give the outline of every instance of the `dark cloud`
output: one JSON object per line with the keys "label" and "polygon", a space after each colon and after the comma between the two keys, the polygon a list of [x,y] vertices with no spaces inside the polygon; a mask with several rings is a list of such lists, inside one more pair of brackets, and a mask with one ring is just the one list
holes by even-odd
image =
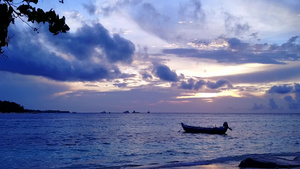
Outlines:
{"label": "dark cloud", "polygon": [[202,87],[203,86],[207,83],[203,80],[200,80],[198,81],[194,84],[194,89],[197,90],[201,89]]}
{"label": "dark cloud", "polygon": [[[21,32],[12,27],[10,31],[12,32],[16,32],[15,36],[11,39],[8,49],[5,52],[9,57],[0,61],[0,71],[4,71],[22,74],[40,76],[60,81],[94,81],[104,79],[110,79],[120,77],[126,77],[130,75],[122,74],[120,70],[112,64],[106,64],[105,59],[109,62],[122,62],[131,63],[134,50],[134,45],[129,41],[116,34],[111,37],[106,29],[101,24],[95,24],[92,26],[85,25],[76,32],[58,35],[54,37],[50,34],[41,32],[37,34],[31,30],[25,29]],[[66,54],[71,54],[76,57],[73,59],[66,59],[46,48],[46,45],[51,46],[51,49]],[[96,63],[90,58],[97,54],[105,58],[98,57],[105,60],[101,63]],[[101,55],[96,52],[96,48],[100,48],[103,52]]]}
{"label": "dark cloud", "polygon": [[207,81],[201,79],[197,81],[193,80],[195,79],[189,78],[187,82],[183,81],[180,84],[179,88],[183,89],[194,90],[198,91],[200,89],[204,86],[206,85],[208,88],[213,89],[217,89],[226,85],[231,88],[233,86],[226,80],[224,80],[222,79],[215,82]]}
{"label": "dark cloud", "polygon": [[194,79],[191,78],[187,81],[189,82],[182,81],[180,85],[180,88],[185,89],[187,89],[192,90],[194,87]]}
{"label": "dark cloud", "polygon": [[267,91],[267,93],[271,93],[286,94],[292,92],[293,88],[292,86],[285,85],[279,86],[275,86],[277,85],[273,86]]}
{"label": "dark cloud", "polygon": [[[273,86],[266,92],[269,93],[287,94],[289,94],[284,97],[284,99],[288,105],[288,108],[292,110],[295,110],[300,108],[300,84],[296,83],[295,82],[294,86],[286,85],[277,86]],[[269,102],[269,106],[273,109],[279,108],[278,107],[275,102],[274,99],[270,99]]]}
{"label": "dark cloud", "polygon": [[154,74],[162,80],[166,81],[175,82],[179,80],[178,76],[177,76],[176,72],[170,70],[170,68],[168,66],[160,64],[156,64],[158,65],[154,65],[154,71],[153,69]]}
{"label": "dark cloud", "polygon": [[[273,46],[273,51],[284,50],[289,52],[298,53],[299,53],[300,49],[300,43],[299,36],[293,36],[295,37],[291,37],[287,42],[282,44],[283,45],[277,46]],[[299,54],[298,55],[299,57]]]}
{"label": "dark cloud", "polygon": [[273,110],[274,109],[278,109],[278,106],[273,98],[269,99],[269,107]]}
{"label": "dark cloud", "polygon": [[229,45],[229,48],[238,50],[239,48],[239,50],[247,48],[247,44],[245,43],[241,43],[243,42],[239,39],[235,38],[229,38],[231,39],[227,39],[229,40],[227,41]]}
{"label": "dark cloud", "polygon": [[[51,37],[55,42],[54,44],[60,49],[65,52],[71,53],[73,55],[77,58],[81,60],[87,59],[95,55],[99,57],[105,57],[109,61],[113,63],[120,62],[131,63],[135,48],[134,44],[130,41],[121,37],[117,34],[110,36],[108,30],[104,28],[101,24],[97,23],[92,25],[93,26],[84,25],[80,28],[74,33],[62,34],[55,38]],[[101,53],[97,53],[97,49],[101,49]]]}
{"label": "dark cloud", "polygon": [[250,63],[275,64],[284,64],[288,61],[300,61],[300,55],[299,53],[300,49],[300,43],[296,43],[299,38],[298,36],[292,38],[286,42],[281,45],[269,44],[266,43],[262,44],[255,44],[253,45],[249,43],[243,42],[239,39],[235,38],[222,38],[230,45],[226,48],[224,47],[217,50],[202,50],[190,48],[184,48],[164,49],[162,53],[169,54],[174,54],[180,57],[189,57],[202,58],[206,59],[215,60],[220,63],[235,63],[239,64]]}
{"label": "dark cloud", "polygon": [[292,91],[294,95],[294,99],[293,97],[289,95],[290,96],[286,96],[285,95],[284,100],[288,103],[289,109],[299,109],[300,107],[300,84],[296,83],[294,85],[294,90]]}
{"label": "dark cloud", "polygon": [[222,80],[218,80],[217,82],[213,82],[209,81],[206,83],[206,86],[211,89],[216,89],[222,87],[226,85],[229,87],[233,87],[232,86],[227,80],[220,79]]}
{"label": "dark cloud", "polygon": [[127,83],[116,83],[112,85],[116,86],[120,88],[123,88],[127,86]]}

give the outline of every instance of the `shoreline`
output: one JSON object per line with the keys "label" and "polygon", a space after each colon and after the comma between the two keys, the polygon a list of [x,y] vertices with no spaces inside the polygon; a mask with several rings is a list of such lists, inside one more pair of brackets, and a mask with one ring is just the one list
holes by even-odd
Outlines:
{"label": "shoreline", "polygon": [[232,162],[220,163],[208,164],[202,165],[188,166],[176,167],[171,168],[173,169],[240,169],[240,167],[238,167],[238,166],[240,162],[241,161],[230,161]]}
{"label": "shoreline", "polygon": [[[180,163],[167,165],[155,166],[151,166],[145,167],[147,166],[137,167],[139,168],[158,169],[162,168],[183,169],[230,169],[251,168],[256,168],[254,167],[239,167],[240,163],[244,160],[248,158],[251,158],[274,159],[274,161],[267,161],[270,162],[276,162],[277,158],[279,158],[285,160],[291,161],[297,157],[300,158],[300,152],[296,152],[292,153],[278,153],[274,154],[270,153],[262,154],[249,154],[237,156],[229,156],[205,161],[187,162]],[[299,164],[299,168],[298,166],[292,167],[276,167],[279,168],[287,168],[300,169],[300,161]],[[264,168],[266,167],[262,167],[260,168]]]}

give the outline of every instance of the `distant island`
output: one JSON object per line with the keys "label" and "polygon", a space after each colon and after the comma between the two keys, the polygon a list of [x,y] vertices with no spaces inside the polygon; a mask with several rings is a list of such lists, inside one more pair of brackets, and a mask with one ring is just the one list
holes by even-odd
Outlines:
{"label": "distant island", "polygon": [[21,105],[14,102],[4,101],[0,101],[0,112],[3,113],[70,113],[69,111],[53,110],[36,110],[26,109],[22,106]]}

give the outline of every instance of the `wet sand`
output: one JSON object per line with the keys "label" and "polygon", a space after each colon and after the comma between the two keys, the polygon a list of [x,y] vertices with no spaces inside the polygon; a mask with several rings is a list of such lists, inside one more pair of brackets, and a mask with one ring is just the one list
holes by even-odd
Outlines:
{"label": "wet sand", "polygon": [[189,166],[175,167],[171,169],[241,169],[238,166],[240,162],[241,161],[233,161],[235,162],[223,163],[219,163],[213,164],[203,165]]}

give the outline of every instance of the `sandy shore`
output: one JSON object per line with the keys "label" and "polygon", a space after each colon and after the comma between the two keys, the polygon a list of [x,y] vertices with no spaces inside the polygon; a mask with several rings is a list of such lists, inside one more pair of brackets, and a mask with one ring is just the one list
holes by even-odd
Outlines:
{"label": "sandy shore", "polygon": [[[173,167],[176,169],[240,169],[242,168],[238,167],[240,163],[240,161],[229,161],[231,162],[223,163],[217,163],[205,165],[186,166],[178,167]],[[299,166],[298,162],[300,161],[298,160],[293,160],[297,156],[275,156],[273,157],[277,157],[273,159],[275,160],[270,162],[275,162],[278,164],[284,165],[285,164],[288,162],[289,165],[295,165]],[[282,167],[285,168],[300,169],[300,167]],[[289,161],[286,161],[284,160],[288,160]],[[269,156],[271,157],[273,156]],[[267,162],[269,162],[268,160]],[[248,169],[250,169],[249,167]],[[294,163],[295,162],[297,163]]]}
{"label": "sandy shore", "polygon": [[171,168],[174,169],[241,169],[237,166],[239,165],[240,161],[236,161],[234,162],[224,163],[220,163],[205,165],[188,166],[177,167]]}

